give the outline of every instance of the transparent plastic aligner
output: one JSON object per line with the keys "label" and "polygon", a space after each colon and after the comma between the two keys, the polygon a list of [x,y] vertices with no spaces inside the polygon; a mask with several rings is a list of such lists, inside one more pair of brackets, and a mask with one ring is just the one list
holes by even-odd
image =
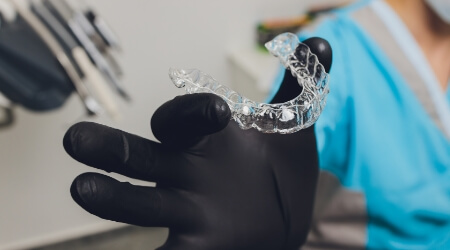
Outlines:
{"label": "transparent plastic aligner", "polygon": [[[284,134],[293,133],[310,126],[316,122],[326,104],[326,97],[329,92],[328,85],[328,75],[325,71],[323,66],[319,63],[317,57],[310,51],[308,46],[300,42],[295,34],[285,33],[278,36],[273,40],[265,45],[272,55],[278,57],[282,64],[297,78],[298,82],[302,88],[302,92],[295,98],[287,102],[275,104],[259,103],[248,99],[227,87],[220,84],[213,78],[197,69],[169,69],[169,75],[174,84],[179,88],[184,87],[188,94],[195,93],[213,93],[223,98],[229,106],[232,112],[232,117],[242,129],[247,129],[254,128],[264,133],[279,133]],[[299,47],[297,53],[294,52]]]}

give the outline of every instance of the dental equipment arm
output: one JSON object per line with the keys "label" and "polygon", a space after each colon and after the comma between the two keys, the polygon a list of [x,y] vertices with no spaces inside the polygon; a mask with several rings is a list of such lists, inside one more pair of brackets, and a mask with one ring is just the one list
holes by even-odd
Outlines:
{"label": "dental equipment arm", "polygon": [[10,2],[16,9],[19,14],[32,28],[38,34],[48,47],[54,55],[69,77],[73,83],[77,93],[81,99],[89,115],[97,114],[97,113],[101,112],[101,108],[99,104],[90,95],[87,89],[84,85],[74,66],[66,54],[61,46],[52,35],[45,25],[29,10],[28,2],[24,0],[10,0]]}

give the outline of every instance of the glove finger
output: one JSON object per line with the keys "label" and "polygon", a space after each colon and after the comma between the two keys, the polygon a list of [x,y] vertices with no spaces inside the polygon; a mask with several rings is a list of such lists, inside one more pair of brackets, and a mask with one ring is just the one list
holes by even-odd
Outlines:
{"label": "glove finger", "polygon": [[203,136],[215,133],[225,128],[230,120],[231,116],[231,112],[226,102],[218,96],[213,94],[202,93],[200,94],[194,94],[179,96],[161,106],[154,114],[151,120],[151,125],[154,136],[161,141],[163,145],[175,148],[186,148],[193,145],[200,140]]}
{"label": "glove finger", "polygon": [[[298,83],[296,78],[286,69],[283,80],[278,91],[274,97],[271,101],[271,103],[283,103],[293,99],[297,97],[302,91],[302,87]],[[309,47],[311,52],[316,55],[320,63],[323,65],[326,72],[330,72],[332,61],[332,50],[330,44],[326,40],[317,37],[313,37],[308,39],[302,42]]]}
{"label": "glove finger", "polygon": [[303,41],[302,43],[306,44],[310,49],[311,52],[316,55],[320,63],[323,65],[326,72],[329,73],[331,68],[332,62],[332,50],[331,46],[328,42],[327,40],[317,37],[313,37]]}
{"label": "glove finger", "polygon": [[110,177],[96,173],[84,173],[77,177],[73,182],[70,190],[72,197],[77,204],[90,213],[104,219],[141,226],[152,227],[175,227],[181,229],[185,227],[191,226],[197,216],[194,211],[195,206],[184,197],[175,191],[171,190],[150,187],[136,186],[126,182],[120,182]]}
{"label": "glove finger", "polygon": [[71,157],[84,164],[110,172],[115,172],[133,178],[156,182],[173,180],[177,175],[172,167],[179,165],[179,154],[165,149],[160,144],[141,137],[102,125],[89,122],[82,122],[72,126],[66,133],[63,140],[63,144],[66,151]]}

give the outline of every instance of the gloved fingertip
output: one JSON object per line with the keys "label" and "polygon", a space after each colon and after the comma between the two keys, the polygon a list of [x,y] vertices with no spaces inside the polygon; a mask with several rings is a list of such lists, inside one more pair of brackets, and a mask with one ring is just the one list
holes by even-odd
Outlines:
{"label": "gloved fingertip", "polygon": [[99,130],[95,128],[98,124],[91,122],[79,122],[79,123],[72,125],[68,130],[64,136],[63,140],[63,144],[64,148],[68,154],[74,158],[76,158],[78,153],[80,149],[79,145],[87,141],[91,142],[90,138],[94,135],[98,134]]}
{"label": "gloved fingertip", "polygon": [[82,207],[84,207],[84,203],[80,196],[80,191],[79,193],[80,188],[79,187],[81,183],[80,180],[79,176],[76,178],[75,178],[70,187],[70,192],[73,199],[76,203]]}
{"label": "gloved fingertip", "polygon": [[80,122],[82,123],[78,123],[71,126],[66,132],[63,139],[63,146],[65,150],[71,157],[75,157],[75,152],[77,145],[78,137],[80,129],[84,122]]}
{"label": "gloved fingertip", "polygon": [[98,207],[107,202],[112,196],[109,183],[108,184],[109,177],[96,173],[83,173],[75,178],[70,188],[70,192],[73,199],[77,204],[89,211]]}
{"label": "gloved fingertip", "polygon": [[219,131],[226,127],[231,118],[231,111],[228,105],[221,97],[214,95],[211,96],[211,101],[208,112],[208,116],[211,123],[216,125],[218,126],[215,126],[218,130]]}
{"label": "gloved fingertip", "polygon": [[209,93],[196,93],[177,97],[165,103],[156,110],[151,119],[151,127],[154,135],[159,141],[168,146],[183,147],[194,144],[201,137],[218,132],[227,126],[231,117],[231,112],[226,102],[219,96]]}
{"label": "gloved fingertip", "polygon": [[319,61],[324,67],[326,72],[329,73],[332,63],[332,50],[331,46],[328,41],[322,38],[318,37],[312,37],[302,42],[305,44],[309,47],[311,52],[316,55]]}
{"label": "gloved fingertip", "polygon": [[77,204],[84,208],[86,208],[86,207],[89,202],[95,195],[95,183],[95,179],[94,181],[92,174],[94,173],[83,173],[75,178],[70,188],[70,192],[73,199]]}

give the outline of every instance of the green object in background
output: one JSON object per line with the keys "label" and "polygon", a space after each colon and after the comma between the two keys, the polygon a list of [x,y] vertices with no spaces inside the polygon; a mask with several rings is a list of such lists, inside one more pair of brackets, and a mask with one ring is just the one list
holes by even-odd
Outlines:
{"label": "green object in background", "polygon": [[283,19],[269,20],[259,23],[257,27],[257,44],[260,49],[267,52],[267,50],[264,46],[265,44],[273,39],[278,35],[284,33],[297,33],[299,29],[303,26],[307,24],[313,19],[307,14],[302,16],[294,18],[287,19]]}
{"label": "green object in background", "polygon": [[317,5],[313,6],[304,14],[297,17],[289,18],[284,18],[265,20],[259,23],[256,28],[257,34],[257,45],[260,50],[264,52],[268,52],[264,45],[280,34],[288,32],[291,33],[297,33],[305,26],[309,24],[321,14],[327,13],[335,9],[348,5],[351,1],[347,0],[337,4],[333,4]]}

